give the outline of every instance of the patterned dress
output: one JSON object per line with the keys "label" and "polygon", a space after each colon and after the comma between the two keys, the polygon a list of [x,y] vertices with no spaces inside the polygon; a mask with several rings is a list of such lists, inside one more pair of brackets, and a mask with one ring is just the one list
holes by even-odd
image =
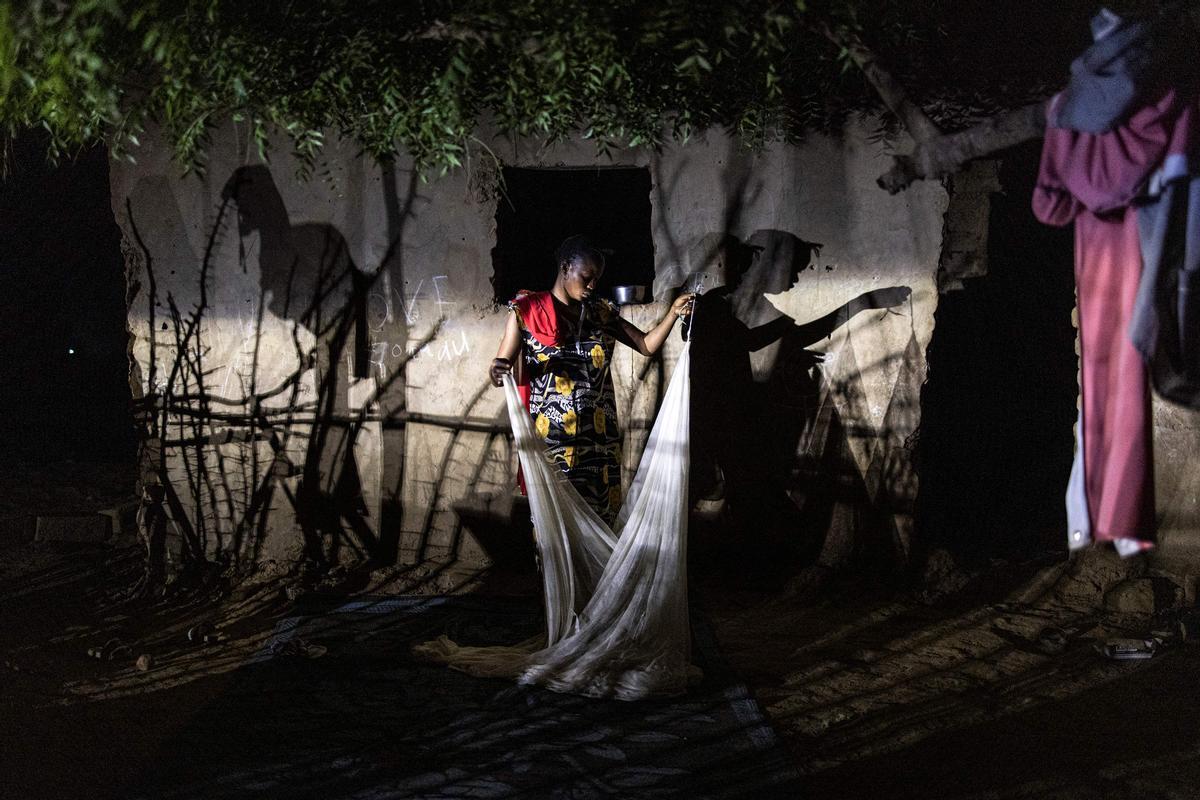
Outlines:
{"label": "patterned dress", "polygon": [[517,306],[511,302],[508,307],[518,314],[522,333],[522,357],[530,385],[529,407],[536,431],[544,439],[547,453],[562,470],[584,499],[610,526],[621,506],[620,435],[616,418],[615,396],[611,375],[611,363],[615,339],[611,332],[617,318],[617,308],[607,301],[598,300],[587,303],[587,313],[577,337],[577,320],[561,320],[559,342],[549,345],[541,342],[528,330]]}

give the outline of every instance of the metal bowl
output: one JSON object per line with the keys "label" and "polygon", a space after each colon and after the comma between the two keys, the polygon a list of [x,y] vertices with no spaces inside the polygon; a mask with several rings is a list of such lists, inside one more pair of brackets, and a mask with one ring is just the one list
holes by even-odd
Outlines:
{"label": "metal bowl", "polygon": [[614,302],[619,305],[640,304],[647,302],[648,291],[646,286],[642,285],[625,285],[613,287],[612,292]]}

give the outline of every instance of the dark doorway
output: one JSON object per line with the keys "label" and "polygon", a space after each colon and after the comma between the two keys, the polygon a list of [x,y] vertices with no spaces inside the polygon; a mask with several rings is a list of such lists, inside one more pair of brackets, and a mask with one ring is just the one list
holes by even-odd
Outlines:
{"label": "dark doorway", "polygon": [[56,168],[45,163],[46,139],[31,131],[12,140],[8,175],[0,183],[0,359],[4,372],[0,394],[0,456],[32,463],[68,458],[80,461],[132,461],[135,440],[129,389],[124,270],[119,234],[110,205],[108,153],[103,147],[95,146]]}
{"label": "dark doorway", "polygon": [[1030,209],[1030,199],[1039,164],[1040,142],[1006,151],[1000,171],[1001,192],[991,196],[987,276],[966,280],[964,289],[940,296],[933,337],[927,352],[928,379],[922,392],[922,417],[919,442],[920,485],[916,519],[925,542],[946,548],[968,562],[997,557],[1030,557],[1066,547],[1066,522],[1063,498],[1071,464],[1077,391],[1075,337],[1071,316],[1074,303],[1073,241],[1071,229],[1051,228],[1036,221]]}
{"label": "dark doorway", "polygon": [[607,252],[607,267],[601,283],[601,292],[614,285],[653,285],[654,261],[651,231],[650,174],[647,168],[562,168],[554,169],[504,168],[503,173],[504,187],[497,207],[497,241],[493,253],[495,300],[502,303],[512,298],[518,290],[546,290],[552,285],[555,273],[554,254],[559,243],[570,235],[583,234]]}

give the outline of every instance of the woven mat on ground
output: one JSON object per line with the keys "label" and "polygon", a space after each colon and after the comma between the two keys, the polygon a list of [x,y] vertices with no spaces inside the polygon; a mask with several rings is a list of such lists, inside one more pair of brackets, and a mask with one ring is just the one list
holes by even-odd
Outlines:
{"label": "woven mat on ground", "polygon": [[694,622],[694,658],[706,673],[703,682],[681,698],[634,702],[592,699],[476,678],[414,659],[410,646],[445,632],[460,643],[511,644],[537,633],[543,624],[536,601],[454,597],[358,600],[320,613],[283,620],[258,662],[246,666],[227,691],[163,746],[157,772],[129,796],[161,799],[263,796],[341,798],[422,798],[763,797],[796,796],[796,774],[790,758],[750,694],[723,663],[703,621]]}

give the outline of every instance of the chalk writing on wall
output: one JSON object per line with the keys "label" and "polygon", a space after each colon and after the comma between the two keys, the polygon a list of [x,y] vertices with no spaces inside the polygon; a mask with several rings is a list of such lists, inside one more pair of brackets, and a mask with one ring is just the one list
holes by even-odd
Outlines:
{"label": "chalk writing on wall", "polygon": [[[442,362],[454,361],[470,352],[470,344],[465,332],[453,315],[458,304],[453,298],[451,281],[449,275],[437,275],[419,279],[407,298],[392,282],[389,274],[385,273],[377,284],[379,288],[371,293],[368,299],[368,323],[370,335],[370,369],[382,380],[387,378],[390,371],[405,359],[434,358]],[[431,323],[443,319],[442,329],[437,338],[418,351],[409,341],[408,331],[423,322]],[[404,328],[396,326],[399,314],[403,314]]]}
{"label": "chalk writing on wall", "polygon": [[405,298],[398,288],[393,285],[386,273],[379,282],[380,288],[369,295],[368,323],[372,333],[380,333],[387,327],[395,323],[397,308],[403,313],[406,324],[411,327],[424,318],[450,318],[457,303],[451,299],[448,275],[436,275],[429,279],[421,278],[409,297]]}

